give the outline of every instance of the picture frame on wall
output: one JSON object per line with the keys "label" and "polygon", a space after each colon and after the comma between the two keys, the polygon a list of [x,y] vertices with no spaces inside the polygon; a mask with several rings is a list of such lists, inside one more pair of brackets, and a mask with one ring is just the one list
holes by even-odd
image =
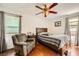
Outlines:
{"label": "picture frame on wall", "polygon": [[56,21],[55,23],[55,27],[60,27],[61,25],[61,21]]}

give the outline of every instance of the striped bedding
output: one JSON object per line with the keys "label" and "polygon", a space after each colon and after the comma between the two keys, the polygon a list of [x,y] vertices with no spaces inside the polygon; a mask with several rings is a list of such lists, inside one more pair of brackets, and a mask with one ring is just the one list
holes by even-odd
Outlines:
{"label": "striped bedding", "polygon": [[67,35],[61,34],[59,35],[47,35],[49,36],[43,35],[38,35],[38,39],[40,40],[48,43],[54,45],[59,48],[60,48],[64,47],[65,43],[68,43],[69,39]]}

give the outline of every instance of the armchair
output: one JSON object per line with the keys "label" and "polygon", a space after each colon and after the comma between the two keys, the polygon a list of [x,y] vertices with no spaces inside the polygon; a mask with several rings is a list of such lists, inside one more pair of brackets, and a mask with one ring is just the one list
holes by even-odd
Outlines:
{"label": "armchair", "polygon": [[12,38],[14,46],[14,48],[17,56],[18,55],[22,55],[26,56],[35,46],[35,39],[34,38],[30,38],[28,41],[28,39],[26,35],[27,34],[15,34],[17,35],[13,35]]}

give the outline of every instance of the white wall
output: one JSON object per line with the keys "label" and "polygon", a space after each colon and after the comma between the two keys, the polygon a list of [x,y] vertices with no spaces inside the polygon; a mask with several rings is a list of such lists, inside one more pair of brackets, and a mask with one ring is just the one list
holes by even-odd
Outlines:
{"label": "white wall", "polygon": [[43,17],[38,18],[34,16],[36,15],[23,15],[22,20],[22,33],[32,32],[32,33],[36,34],[36,27],[48,27],[48,21],[42,18]]}
{"label": "white wall", "polygon": [[[50,22],[49,32],[55,34],[63,34],[65,30],[65,17],[61,17],[54,19],[50,21],[51,23]],[[61,26],[57,27],[55,27],[55,22],[58,22],[56,21],[61,21]]]}

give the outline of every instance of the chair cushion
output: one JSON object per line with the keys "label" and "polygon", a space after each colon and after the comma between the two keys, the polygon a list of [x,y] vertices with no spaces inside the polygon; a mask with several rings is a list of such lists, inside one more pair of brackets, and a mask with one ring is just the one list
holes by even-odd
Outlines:
{"label": "chair cushion", "polygon": [[26,34],[20,34],[16,35],[18,42],[25,42],[27,39]]}

